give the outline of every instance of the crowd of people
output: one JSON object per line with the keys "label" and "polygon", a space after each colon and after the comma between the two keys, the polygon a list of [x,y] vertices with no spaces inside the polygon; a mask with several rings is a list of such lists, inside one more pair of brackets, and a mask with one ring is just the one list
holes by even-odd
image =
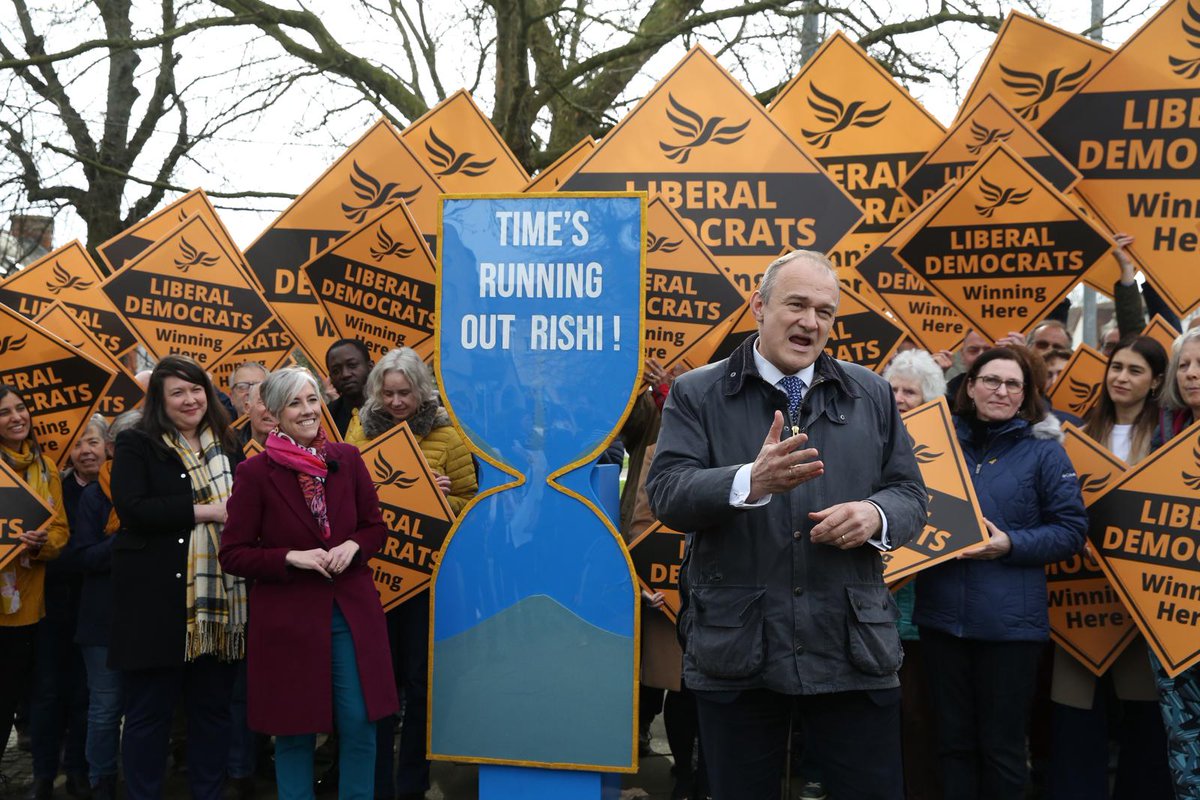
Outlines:
{"label": "crowd of people", "polygon": [[[880,376],[823,353],[840,294],[832,267],[821,255],[799,251],[772,262],[750,304],[759,329],[726,360],[686,373],[647,362],[647,382],[620,437],[630,460],[620,530],[631,540],[657,519],[687,534],[678,630],[660,612],[662,593],[644,591],[640,724],[644,753],[652,718],[662,712],[674,765],[672,798],[774,799],[795,776],[804,798],[1021,798],[1033,780],[1054,800],[1200,798],[1200,667],[1171,679],[1139,637],[1100,680],[1049,641],[1045,566],[1081,553],[1088,522],[1077,480],[1063,447],[1061,421],[1072,422],[1127,464],[1136,464],[1200,417],[1200,328],[1182,334],[1170,353],[1142,331],[1143,298],[1121,253],[1116,325],[1101,336],[1108,364],[1097,402],[1082,421],[1049,406],[1048,391],[1074,348],[1067,326],[1055,319],[993,343],[972,331],[955,354],[905,349]],[[410,348],[391,350],[374,363],[365,343],[345,338],[328,349],[324,382],[305,368],[240,364],[222,389],[190,358],[166,356],[145,374],[145,402],[111,421],[95,416],[74,444],[64,473],[40,449],[23,393],[0,385],[0,456],[55,512],[49,524],[19,533],[21,552],[0,577],[0,757],[20,716],[32,750],[33,784],[3,789],[37,800],[52,797],[60,772],[72,798],[161,798],[172,753],[185,752],[187,780],[194,798],[252,797],[270,751],[277,797],[306,798],[325,788],[344,798],[423,798],[431,783],[425,744],[430,607],[425,593],[384,614],[367,562],[388,537],[376,493],[358,448],[406,422],[455,516],[478,491],[476,462],[443,408],[431,371]],[[926,493],[900,414],[945,394],[990,538],[891,592],[881,580],[881,554],[910,540],[925,525]],[[318,733],[334,765],[321,775],[314,769]],[[323,429],[324,404],[344,444]]]}

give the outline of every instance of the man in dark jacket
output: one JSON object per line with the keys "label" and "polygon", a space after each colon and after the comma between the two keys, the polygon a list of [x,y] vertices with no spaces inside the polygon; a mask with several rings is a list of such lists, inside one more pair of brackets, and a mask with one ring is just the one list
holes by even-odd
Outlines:
{"label": "man in dark jacket", "polygon": [[865,368],[833,359],[823,352],[835,319],[840,292],[832,265],[820,254],[798,250],[769,264],[750,304],[760,329],[727,358],[678,378],[665,404],[658,448],[646,483],[651,506],[662,523],[690,535],[681,584],[687,586],[679,626],[685,642],[684,681],[697,695],[702,738],[715,800],[778,799],[789,724],[794,706],[831,793],[838,798],[900,798],[903,794],[900,753],[898,669],[901,657],[896,605],[882,580],[881,552],[904,544],[925,526],[926,491],[888,384]]}

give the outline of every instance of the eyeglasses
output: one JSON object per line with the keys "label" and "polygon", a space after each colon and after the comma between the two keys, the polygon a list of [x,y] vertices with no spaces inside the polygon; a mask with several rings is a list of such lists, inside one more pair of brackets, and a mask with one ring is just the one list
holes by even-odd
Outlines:
{"label": "eyeglasses", "polygon": [[993,375],[988,375],[975,378],[975,382],[982,383],[990,392],[997,392],[1002,385],[1009,394],[1018,394],[1024,392],[1024,382],[1013,379],[1003,380]]}
{"label": "eyeglasses", "polygon": [[249,382],[244,381],[233,384],[231,388],[238,391],[249,391],[254,386],[260,385],[263,381],[257,381]]}

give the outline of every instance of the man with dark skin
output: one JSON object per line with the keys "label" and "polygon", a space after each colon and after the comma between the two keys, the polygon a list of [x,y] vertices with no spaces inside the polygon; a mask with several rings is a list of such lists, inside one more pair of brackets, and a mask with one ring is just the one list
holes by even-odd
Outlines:
{"label": "man with dark skin", "polygon": [[338,398],[329,404],[328,408],[340,433],[345,435],[355,412],[363,403],[363,392],[367,378],[373,365],[368,348],[361,340],[347,338],[337,341],[328,349],[325,359],[327,373],[334,388],[338,394]]}

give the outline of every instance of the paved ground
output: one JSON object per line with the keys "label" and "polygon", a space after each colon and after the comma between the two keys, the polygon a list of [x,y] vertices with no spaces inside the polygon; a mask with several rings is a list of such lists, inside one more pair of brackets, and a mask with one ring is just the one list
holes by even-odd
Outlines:
{"label": "paved ground", "polygon": [[[622,800],[641,798],[648,800],[668,800],[672,784],[669,770],[672,765],[660,716],[652,729],[654,754],[641,759],[639,773],[624,777]],[[434,785],[427,795],[427,800],[477,800],[477,767],[435,762],[432,771]],[[7,798],[22,798],[31,779],[31,764],[29,754],[19,750],[15,733],[0,764],[0,771],[11,779]],[[188,798],[186,776],[172,770],[169,779],[165,799],[172,800]],[[260,781],[254,798],[264,800],[275,797],[274,785]],[[55,798],[67,798],[61,776],[55,792]],[[332,794],[323,797],[333,798]]]}

